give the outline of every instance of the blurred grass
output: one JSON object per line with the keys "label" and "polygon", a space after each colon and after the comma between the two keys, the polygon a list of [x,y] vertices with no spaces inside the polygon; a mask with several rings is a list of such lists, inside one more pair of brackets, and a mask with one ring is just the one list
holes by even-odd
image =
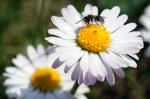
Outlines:
{"label": "blurred grass", "polygon": [[[61,8],[64,7],[69,4],[73,4],[79,11],[83,11],[84,7],[86,3],[90,3],[94,5],[98,6],[100,11],[103,9],[107,8],[111,8],[116,5],[120,6],[121,8],[121,13],[126,13],[129,17],[129,22],[135,21],[138,25],[138,29],[142,27],[139,23],[138,21],[139,17],[143,12],[144,8],[149,4],[150,4],[150,0],[44,0],[43,7],[42,8],[41,4],[43,0],[0,0],[0,76],[0,99],[7,99],[7,96],[5,94],[5,90],[3,86],[2,86],[4,79],[5,78],[1,76],[4,71],[5,67],[12,65],[11,60],[18,53],[25,53],[27,44],[31,44],[36,45],[37,43],[41,43],[46,46],[49,44],[44,41],[44,37],[48,36],[47,30],[51,27],[55,27],[53,26],[49,18],[53,15],[61,15],[60,13]],[[98,82],[95,86],[91,86],[92,93],[86,95],[91,99],[134,99],[132,98],[139,99],[150,99],[150,85],[149,87],[150,80],[149,75],[150,77],[150,70],[149,63],[150,65],[149,59],[144,59],[143,54],[144,48],[140,54],[139,53],[141,61],[137,64],[139,65],[137,69],[129,69],[131,70],[126,69],[126,78],[124,79],[118,79],[116,76],[116,82],[115,86],[110,87],[106,82],[99,84]]]}

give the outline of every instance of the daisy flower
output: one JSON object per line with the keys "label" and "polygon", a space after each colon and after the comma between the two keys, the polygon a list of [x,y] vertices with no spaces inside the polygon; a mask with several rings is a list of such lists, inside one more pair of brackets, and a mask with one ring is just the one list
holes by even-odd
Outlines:
{"label": "daisy flower", "polygon": [[[147,5],[149,6],[145,9],[144,13],[140,18],[140,22],[143,26],[144,24],[145,29],[143,29],[141,30],[143,39],[144,39],[144,41],[149,43],[150,45],[150,5]],[[146,51],[145,54],[146,57],[150,57],[150,46],[149,45]]]}
{"label": "daisy flower", "polygon": [[[17,67],[13,67],[11,66],[6,68],[6,72],[4,74],[5,78],[6,76],[7,78],[4,83],[7,89],[6,88],[6,93],[10,98],[21,99],[73,99],[73,97],[70,92],[70,91],[73,86],[75,82],[72,81],[70,77],[63,72],[63,68],[56,69],[56,70],[51,67],[48,58],[50,56],[46,55],[46,52],[43,46],[39,44],[36,49],[32,46],[31,45],[27,47],[27,52],[28,58],[21,54],[18,54],[16,58],[12,59],[13,64]],[[88,88],[84,86],[80,86],[75,95],[76,98],[81,99],[88,99],[83,94],[90,91],[89,90]]]}
{"label": "daisy flower", "polygon": [[[62,11],[62,17],[53,16],[51,17],[52,23],[58,28],[52,28],[47,31],[53,36],[45,38],[47,41],[55,46],[55,53],[51,54],[54,61],[52,68],[56,68],[60,66],[65,66],[64,71],[67,72],[71,71],[71,76],[72,80],[76,80],[79,84],[92,85],[97,81],[103,82],[105,80],[105,76],[110,85],[115,85],[115,80],[114,73],[120,77],[124,77],[124,73],[122,68],[132,67],[136,69],[137,65],[133,58],[138,59],[137,54],[143,46],[143,41],[140,35],[141,33],[137,31],[131,31],[136,28],[136,23],[131,23],[125,24],[128,18],[126,14],[119,15],[120,11],[120,7],[116,6],[111,9],[104,9],[99,16],[98,12],[98,8],[95,6],[90,5],[92,4],[87,4],[84,10],[81,15],[74,7],[75,6],[69,5],[65,8],[62,8],[61,13]],[[60,64],[55,64],[58,63]]]}

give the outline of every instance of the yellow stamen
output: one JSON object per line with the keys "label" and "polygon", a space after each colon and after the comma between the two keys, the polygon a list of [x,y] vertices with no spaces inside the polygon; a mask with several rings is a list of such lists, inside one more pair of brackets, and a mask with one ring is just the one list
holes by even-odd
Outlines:
{"label": "yellow stamen", "polygon": [[88,24],[88,25],[80,29],[80,30],[77,35],[76,41],[81,48],[90,52],[97,53],[101,52],[106,51],[106,50],[110,45],[111,37],[110,39],[110,34],[106,29],[106,28],[101,25],[97,24]]}
{"label": "yellow stamen", "polygon": [[45,92],[54,90],[55,89],[59,87],[61,79],[59,73],[55,70],[49,67],[41,67],[43,68],[38,68],[33,74],[31,78],[31,82],[34,87],[40,90]]}

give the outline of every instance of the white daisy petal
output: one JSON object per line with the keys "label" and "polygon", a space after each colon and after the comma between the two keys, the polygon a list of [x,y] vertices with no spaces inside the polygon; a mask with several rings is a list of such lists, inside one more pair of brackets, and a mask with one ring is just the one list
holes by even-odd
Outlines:
{"label": "white daisy petal", "polygon": [[98,8],[95,6],[93,6],[92,9],[92,15],[93,15],[97,16],[98,14]]}
{"label": "white daisy petal", "polygon": [[98,8],[95,6],[90,5],[92,4],[87,4],[85,7],[83,14],[82,12],[83,16],[92,15],[98,15]]}
{"label": "white daisy petal", "polygon": [[8,88],[10,89],[6,90],[6,95],[7,93],[8,97],[12,98],[17,97],[15,98],[20,98],[20,90],[19,92],[20,88],[16,87],[12,87],[14,88]]}
{"label": "white daisy petal", "polygon": [[[90,92],[89,88],[88,88],[84,85],[80,85],[77,91],[79,93],[85,93],[86,91],[86,93]],[[83,90],[80,90],[81,89]]]}
{"label": "white daisy petal", "polygon": [[89,85],[94,85],[96,82],[97,80],[98,79],[93,76],[92,75],[90,71],[86,72],[84,72],[83,77],[84,84],[88,86]]}
{"label": "white daisy petal", "polygon": [[[75,21],[75,22],[79,22],[77,21],[81,20],[81,16],[77,10],[76,10],[74,6],[70,5],[68,5],[67,8],[67,10],[72,17]],[[77,25],[81,24],[82,26],[82,22]]]}
{"label": "white daisy petal", "polygon": [[73,29],[60,17],[52,16],[51,19],[53,23],[54,24],[62,31],[68,35],[73,36],[75,36],[74,32],[73,34]]}
{"label": "white daisy petal", "polygon": [[116,52],[122,54],[131,54],[138,53],[139,52],[142,47],[143,49],[143,45],[144,46],[142,42],[134,42],[130,41],[132,42],[128,41],[125,42],[121,41],[123,42],[119,41],[117,42],[113,42],[110,47],[110,50],[114,52]]}
{"label": "white daisy petal", "polygon": [[12,60],[12,61],[16,66],[21,67],[25,65],[31,64],[29,60],[24,56],[20,54],[18,54],[17,57]]}
{"label": "white daisy petal", "polygon": [[141,30],[141,35],[145,42],[146,42],[150,44],[150,34],[148,30]]}
{"label": "white daisy petal", "polygon": [[107,72],[105,67],[100,57],[98,58],[99,62],[98,60],[99,67],[102,71],[105,76]]}
{"label": "white daisy petal", "polygon": [[46,53],[46,51],[43,45],[42,44],[38,44],[37,47],[37,53],[38,51],[39,55],[42,55]]}
{"label": "white daisy petal", "polygon": [[83,55],[83,51],[79,50],[75,52],[74,52],[70,58],[70,59],[67,60],[66,63],[67,66],[71,66],[77,62],[81,57]]}
{"label": "white daisy petal", "polygon": [[118,61],[118,66],[121,67],[125,68],[128,67],[128,62],[127,62],[123,60],[122,59],[119,55],[119,54],[114,53],[109,51],[109,53],[112,57]]}
{"label": "white daisy petal", "polygon": [[14,72],[18,71],[18,69],[13,67],[8,67],[4,70],[7,72],[11,74],[16,73]]}
{"label": "white daisy petal", "polygon": [[76,65],[73,71],[71,78],[73,80],[78,80],[81,69],[80,68],[79,63],[77,64]]}
{"label": "white daisy petal", "polygon": [[111,84],[111,86],[115,84],[115,79],[112,69],[110,67],[106,66],[107,74],[106,73],[106,78],[109,84],[110,86]]}
{"label": "white daisy petal", "polygon": [[43,65],[42,60],[41,62],[39,58],[41,57],[38,53],[37,55],[37,50],[34,50],[36,49],[32,46],[30,44],[27,48],[27,54],[29,58],[32,62],[34,66],[38,67],[39,65]]}
{"label": "white daisy petal", "polygon": [[[19,78],[13,79],[15,78],[11,79],[7,79],[4,83],[4,85],[9,86],[22,85],[30,83],[29,82],[29,81]],[[19,82],[16,82],[17,81]]]}
{"label": "white daisy petal", "polygon": [[105,26],[109,28],[110,25],[113,24],[113,23],[116,19],[120,12],[120,8],[118,6],[114,6],[116,7],[113,7],[110,11],[109,17],[108,15],[106,20],[105,18]]}
{"label": "white daisy petal", "polygon": [[108,15],[109,17],[110,11],[109,9],[106,9],[102,11],[100,15],[100,16],[105,17],[104,20],[108,19],[107,18]]}
{"label": "white daisy petal", "polygon": [[47,53],[50,54],[54,53],[55,51],[58,47],[59,46],[49,46],[47,49]]}
{"label": "white daisy petal", "polygon": [[98,8],[95,6],[93,6],[92,9],[92,15],[98,15]]}
{"label": "white daisy petal", "polygon": [[[62,14],[67,22],[67,23],[71,25],[75,30],[82,26],[83,26],[83,22],[78,22],[80,23],[76,24],[80,19],[81,21],[81,16],[77,14],[79,13],[75,13],[78,15],[74,16],[71,14],[74,13],[69,10],[71,10],[69,6],[66,8],[62,8],[62,11],[61,9]],[[72,17],[77,17],[75,18]],[[72,8],[72,7],[71,6],[71,8]]]}
{"label": "white daisy petal", "polygon": [[13,67],[7,67],[6,69],[6,73],[3,73],[5,74],[3,75],[8,74],[8,76],[10,76],[14,75],[19,77],[23,77],[26,78],[26,73],[25,73],[18,69]]}
{"label": "white daisy petal", "polygon": [[[100,66],[97,61],[99,61],[99,59],[98,55],[97,55],[90,53],[90,64],[89,68],[90,66],[90,71],[94,77],[95,76],[99,81],[103,81],[105,77],[104,78],[104,74],[100,67]],[[94,65],[94,69],[93,67]]]}
{"label": "white daisy petal", "polygon": [[103,60],[104,63],[113,68],[117,68],[115,69],[121,68],[119,66],[119,62],[113,57],[108,53],[101,53],[100,55],[102,60]]}
{"label": "white daisy petal", "polygon": [[[7,79],[7,80],[5,80],[4,85],[9,86],[10,85],[10,86],[13,86],[13,84],[15,85],[15,84],[18,84],[18,86],[25,86],[27,82],[28,83],[28,81],[30,78],[29,77],[22,77],[22,78],[20,78],[21,76],[16,75],[15,73],[13,76],[12,74],[4,73],[3,76],[8,77],[9,78],[9,80]],[[15,79],[16,80],[16,79],[18,80],[19,79],[19,80],[23,80],[23,82],[25,82],[25,85],[24,84],[21,84],[19,85],[18,83],[15,83],[15,82],[13,84],[9,80],[12,80]],[[7,80],[8,80],[8,81]],[[22,82],[21,82],[22,83]],[[12,84],[12,85],[11,84]]]}
{"label": "white daisy petal", "polygon": [[[58,58],[60,54],[56,53],[58,54],[54,53],[56,54],[52,53],[54,54],[50,54],[48,57],[49,62],[49,66],[53,66],[51,67],[55,68],[59,67],[59,63],[61,62],[63,62],[58,59]],[[57,62],[58,62],[58,63],[57,64]],[[56,65],[53,65],[54,64]]]}
{"label": "white daisy petal", "polygon": [[116,74],[121,78],[125,77],[124,71],[120,68],[118,69],[113,69]]}
{"label": "white daisy petal", "polygon": [[137,36],[137,37],[133,35],[137,35],[133,33],[130,33],[125,34],[117,33],[119,34],[114,33],[112,35],[111,33],[112,40],[113,42],[111,43],[118,42],[138,42],[142,44],[143,46],[143,43],[141,42],[143,42],[142,38]]}
{"label": "white daisy petal", "polygon": [[149,20],[150,22],[150,20],[149,16],[144,16],[146,15],[142,16],[141,15],[140,21],[149,31],[150,29],[149,25],[150,26]]}
{"label": "white daisy petal", "polygon": [[53,62],[52,66],[53,68],[57,68],[61,66],[64,62],[60,61],[58,58]]}
{"label": "white daisy petal", "polygon": [[128,62],[129,67],[131,67],[136,68],[137,66],[136,62],[131,58],[129,56],[125,55],[121,55],[122,58],[127,62]]}
{"label": "white daisy petal", "polygon": [[62,87],[63,85],[62,89],[66,91],[70,90],[73,86],[74,82],[70,82],[70,81],[69,79],[67,83],[67,81],[64,83],[62,83]]}
{"label": "white daisy petal", "polygon": [[37,58],[38,56],[36,51],[34,47],[30,45],[27,47],[27,51],[28,57],[29,57],[31,61]]}
{"label": "white daisy petal", "polygon": [[87,97],[83,95],[77,95],[75,96],[79,98],[77,99],[87,99]]}
{"label": "white daisy petal", "polygon": [[109,31],[111,32],[114,32],[115,31],[119,28],[126,22],[128,18],[127,15],[123,15],[119,16],[109,27]]}
{"label": "white daisy petal", "polygon": [[131,34],[130,35],[136,36],[140,36],[142,34],[138,31],[133,31],[129,33]]}
{"label": "white daisy petal", "polygon": [[75,46],[74,48],[74,46],[70,46],[69,48],[65,46],[61,46],[57,48],[56,47],[55,52],[60,53],[66,52],[69,51],[75,50],[79,48],[80,50],[80,48]]}
{"label": "white daisy petal", "polygon": [[[61,53],[61,56],[59,58],[60,61],[65,61],[71,57],[71,56],[79,51],[79,49],[75,49],[71,50],[67,52]],[[79,53],[78,55],[80,55]]]}
{"label": "white daisy petal", "polygon": [[127,33],[133,30],[134,28],[135,30],[136,24],[134,23],[129,23],[123,26],[119,29],[113,33]]}
{"label": "white daisy petal", "polygon": [[135,54],[127,54],[137,60],[139,60],[139,57]]}
{"label": "white daisy petal", "polygon": [[95,84],[97,80],[91,73],[92,72],[88,72],[87,77],[88,75],[88,84],[86,85],[94,85]]}
{"label": "white daisy petal", "polygon": [[83,80],[84,82],[83,78],[84,74],[83,76],[83,71],[81,70],[79,75],[78,82],[80,85],[83,84]]}
{"label": "white daisy petal", "polygon": [[[28,59],[24,56],[20,54],[19,55],[18,53],[17,58],[12,59],[12,62],[21,69],[24,73],[28,75],[28,74],[32,74],[31,73],[34,69],[35,68],[31,66],[31,64]],[[30,68],[30,70],[27,69]]]}
{"label": "white daisy petal", "polygon": [[90,71],[89,70],[89,60],[90,60],[88,52],[83,52],[83,56],[81,58],[80,63],[81,69],[85,71],[86,72]]}
{"label": "white daisy petal", "polygon": [[89,84],[88,73],[90,72],[84,72],[84,79],[83,80],[85,85],[91,85]]}
{"label": "white daisy petal", "polygon": [[150,16],[150,5],[148,5],[145,9],[144,11],[147,16]]}
{"label": "white daisy petal", "polygon": [[83,14],[82,12],[83,16],[91,15],[92,13],[92,5],[91,4],[87,4],[85,7]]}
{"label": "white daisy petal", "polygon": [[53,44],[61,46],[75,46],[76,44],[71,40],[67,41],[69,40],[60,39],[62,38],[53,37],[49,37],[45,39],[47,40],[47,41]]}
{"label": "white daisy petal", "polygon": [[64,63],[63,65],[65,65],[64,72],[67,73],[68,73],[71,68],[75,66],[76,66],[76,64],[69,66]]}
{"label": "white daisy petal", "polygon": [[[47,55],[45,55],[47,52],[44,47],[43,45],[39,44],[37,47],[37,51],[39,54],[40,60],[39,60],[41,63],[41,65],[46,66],[48,66],[47,60],[48,61],[47,59]],[[40,65],[40,64],[39,63],[39,65]]]}
{"label": "white daisy petal", "polygon": [[54,28],[53,29],[49,29],[48,32],[50,34],[54,35],[63,39],[75,39],[75,36],[70,36],[58,29]]}
{"label": "white daisy petal", "polygon": [[64,18],[67,22],[69,24],[73,27],[76,27],[75,24],[76,23],[69,13],[66,8],[62,8],[61,10],[62,14],[64,17]]}

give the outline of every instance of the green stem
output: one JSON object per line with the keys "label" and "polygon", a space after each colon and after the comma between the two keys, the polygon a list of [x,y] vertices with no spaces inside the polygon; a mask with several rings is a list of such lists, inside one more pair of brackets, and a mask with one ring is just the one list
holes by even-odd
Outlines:
{"label": "green stem", "polygon": [[42,0],[40,4],[40,6],[37,16],[37,28],[38,32],[42,32],[42,26],[41,25],[42,21],[42,17],[43,13],[46,0]]}
{"label": "green stem", "polygon": [[75,82],[75,83],[71,91],[71,93],[73,96],[76,92],[79,86],[78,82]]}

